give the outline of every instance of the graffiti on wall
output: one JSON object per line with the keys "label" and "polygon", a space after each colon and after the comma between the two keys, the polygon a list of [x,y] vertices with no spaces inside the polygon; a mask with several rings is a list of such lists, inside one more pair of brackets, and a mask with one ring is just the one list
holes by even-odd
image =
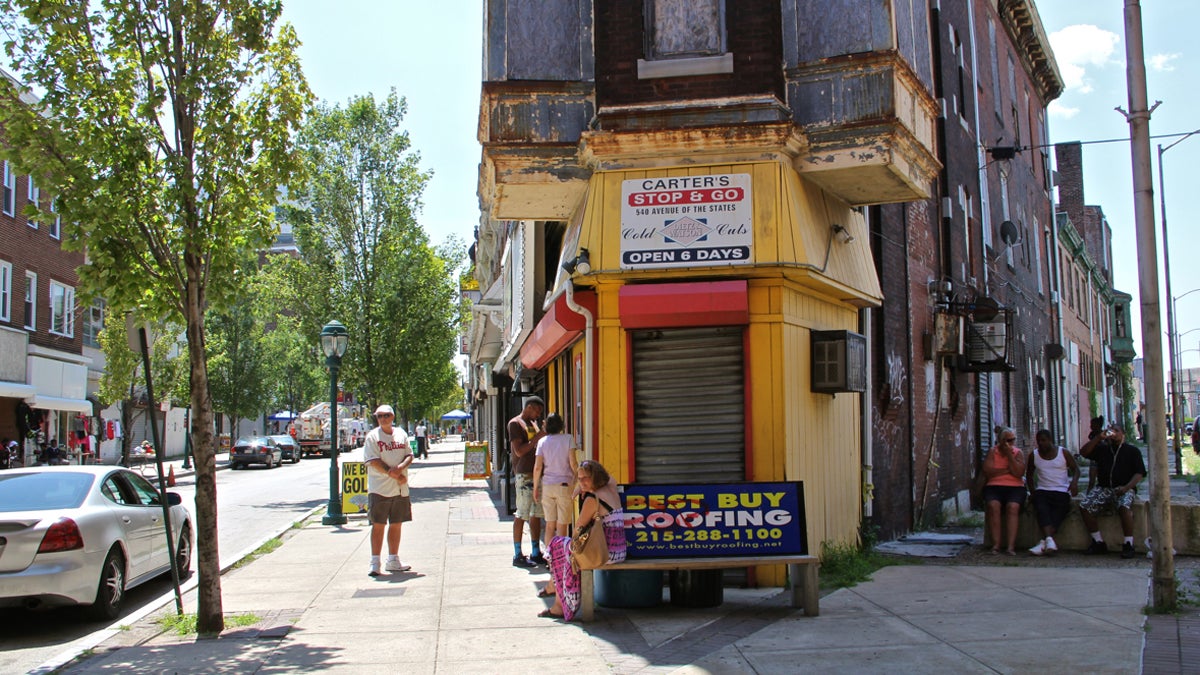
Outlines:
{"label": "graffiti on wall", "polygon": [[907,374],[902,357],[894,352],[887,356],[887,373],[885,397],[885,407],[894,408],[901,406],[905,401],[904,390],[907,379]]}

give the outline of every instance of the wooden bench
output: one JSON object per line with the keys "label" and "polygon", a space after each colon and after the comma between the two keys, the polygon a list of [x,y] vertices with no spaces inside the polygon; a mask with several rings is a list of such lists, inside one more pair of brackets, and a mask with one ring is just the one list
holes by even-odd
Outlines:
{"label": "wooden bench", "polygon": [[[763,565],[786,564],[791,588],[791,607],[803,608],[805,616],[814,617],[819,616],[818,572],[819,558],[809,555],[786,556],[711,557],[691,558],[661,558],[629,559],[620,563],[603,565],[599,571],[642,570],[721,569]],[[585,622],[594,620],[594,585],[593,570],[581,570],[581,600],[580,619]]]}

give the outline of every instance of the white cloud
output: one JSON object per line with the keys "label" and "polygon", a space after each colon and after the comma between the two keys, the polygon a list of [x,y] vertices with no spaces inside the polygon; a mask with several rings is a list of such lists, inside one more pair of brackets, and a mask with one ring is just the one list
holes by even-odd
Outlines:
{"label": "white cloud", "polygon": [[1059,67],[1064,79],[1065,88],[1068,92],[1089,93],[1092,89],[1088,75],[1088,66],[1103,66],[1117,62],[1113,57],[1116,46],[1120,43],[1120,37],[1114,33],[1089,24],[1078,24],[1069,26],[1050,34],[1049,38]]}
{"label": "white cloud", "polygon": [[1171,53],[1169,54],[1155,54],[1150,57],[1149,62],[1153,70],[1162,72],[1174,70],[1174,61],[1181,58],[1182,54],[1178,53]]}
{"label": "white cloud", "polygon": [[1080,112],[1080,108],[1067,106],[1061,103],[1059,99],[1049,102],[1048,109],[1050,116],[1062,119],[1068,120],[1074,117]]}

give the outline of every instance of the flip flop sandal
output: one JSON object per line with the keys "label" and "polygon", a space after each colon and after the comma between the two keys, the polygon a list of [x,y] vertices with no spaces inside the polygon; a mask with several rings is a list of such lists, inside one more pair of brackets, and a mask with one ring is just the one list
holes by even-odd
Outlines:
{"label": "flip flop sandal", "polygon": [[556,596],[556,592],[548,592],[547,589],[541,589],[537,594],[537,596],[543,598],[548,597],[552,597]]}
{"label": "flip flop sandal", "polygon": [[553,613],[549,608],[538,613],[537,617],[543,618],[562,619],[564,615]]}

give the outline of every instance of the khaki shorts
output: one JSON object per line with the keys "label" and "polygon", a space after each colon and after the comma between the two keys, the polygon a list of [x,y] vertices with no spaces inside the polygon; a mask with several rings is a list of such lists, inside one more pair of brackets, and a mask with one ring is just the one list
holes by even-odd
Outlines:
{"label": "khaki shorts", "polygon": [[571,498],[571,488],[569,484],[559,483],[543,483],[541,493],[541,503],[545,519],[549,522],[568,524],[572,521],[573,504]]}
{"label": "khaki shorts", "polygon": [[386,497],[373,493],[369,493],[367,519],[371,524],[394,524],[412,521],[411,501],[409,497],[405,496]]}
{"label": "khaki shorts", "polygon": [[536,518],[543,518],[543,512],[541,503],[536,503],[533,497],[533,480],[531,474],[515,474],[514,478],[516,497],[516,506],[514,517],[518,519],[527,521]]}

